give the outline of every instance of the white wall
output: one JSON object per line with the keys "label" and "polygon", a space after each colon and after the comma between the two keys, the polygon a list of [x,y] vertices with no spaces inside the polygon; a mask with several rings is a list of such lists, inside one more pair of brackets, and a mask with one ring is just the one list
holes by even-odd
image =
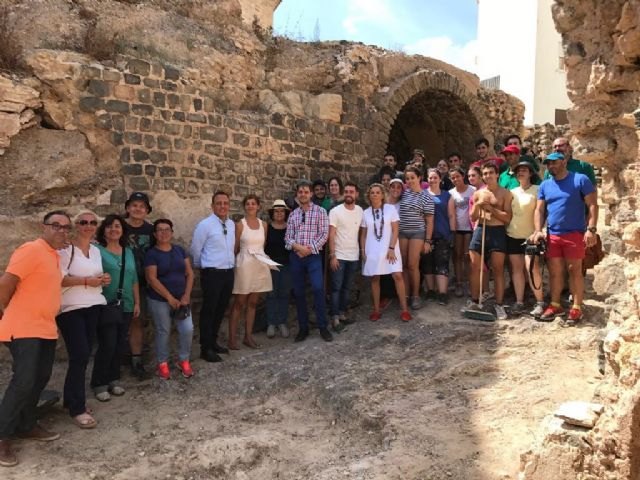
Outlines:
{"label": "white wall", "polygon": [[554,123],[555,117],[555,109],[567,109],[572,105],[566,93],[566,73],[559,65],[559,59],[562,55],[561,36],[555,29],[550,8],[554,0],[538,0],[538,29],[536,41],[537,46],[536,55],[535,82],[534,99],[532,111],[532,123],[542,124],[546,122]]}
{"label": "white wall", "polygon": [[481,80],[500,75],[500,88],[506,92],[519,98],[525,103],[525,124],[554,122],[555,108],[567,108],[566,89],[564,83],[564,72],[557,72],[560,36],[555,30],[551,15],[551,0],[478,0],[478,74]]}

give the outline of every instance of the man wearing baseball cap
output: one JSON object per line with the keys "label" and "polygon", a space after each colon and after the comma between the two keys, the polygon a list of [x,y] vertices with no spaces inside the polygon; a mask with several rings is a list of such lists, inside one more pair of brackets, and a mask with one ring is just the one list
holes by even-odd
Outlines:
{"label": "man wearing baseball cap", "polygon": [[[508,145],[501,150],[501,154],[504,155],[509,168],[500,174],[499,180],[498,182],[500,186],[509,190],[513,190],[519,186],[519,182],[516,175],[515,166],[521,162],[520,149],[517,145]],[[535,165],[530,162],[526,162],[531,164],[531,169],[533,174],[530,182],[535,185],[539,185],[541,181],[536,172]]]}
{"label": "man wearing baseball cap", "polygon": [[[547,250],[546,254],[550,277],[551,302],[540,317],[540,321],[553,321],[556,316],[564,317],[566,314],[560,302],[564,281],[564,270],[568,270],[570,290],[572,294],[573,302],[565,324],[571,326],[580,321],[583,316],[581,308],[584,294],[584,279],[582,269],[582,261],[585,255],[585,247],[593,246],[596,241],[596,227],[598,216],[598,208],[595,187],[586,175],[567,171],[567,160],[562,153],[554,152],[547,156],[545,160],[550,177],[542,182],[539,188],[534,220],[534,232],[529,239],[533,243],[537,243],[546,236],[541,229],[547,220]],[[585,217],[585,205],[588,209],[588,223]]]}
{"label": "man wearing baseball cap", "polygon": [[[133,251],[138,275],[138,283],[141,289],[146,285],[144,265],[144,257],[146,252],[150,247],[154,226],[145,219],[152,210],[148,195],[138,191],[131,194],[125,204],[125,221],[127,225],[126,233],[128,242]],[[141,314],[132,318],[129,331],[129,343],[131,354],[131,372],[139,380],[143,380],[148,377],[143,364],[142,356],[144,333],[144,318],[146,310],[144,300],[141,304]]]}

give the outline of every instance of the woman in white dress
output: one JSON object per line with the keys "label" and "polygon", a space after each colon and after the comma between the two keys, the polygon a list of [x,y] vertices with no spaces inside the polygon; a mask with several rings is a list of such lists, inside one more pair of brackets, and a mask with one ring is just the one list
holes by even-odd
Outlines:
{"label": "woman in white dress", "polygon": [[236,239],[235,247],[236,255],[236,262],[233,292],[235,296],[232,312],[229,321],[228,346],[230,350],[238,350],[235,338],[238,320],[242,312],[245,311],[245,330],[243,344],[251,348],[258,348],[258,344],[254,341],[252,334],[257,304],[261,293],[272,291],[272,279],[269,266],[258,259],[256,255],[265,256],[264,247],[266,240],[267,224],[257,217],[260,206],[260,200],[256,195],[250,194],[243,199],[243,205],[245,212],[245,216],[235,227]]}
{"label": "woman in white dress", "polygon": [[364,211],[360,234],[361,253],[363,266],[363,275],[371,278],[371,287],[373,306],[373,310],[369,318],[372,322],[381,319],[380,308],[380,275],[391,274],[394,281],[401,308],[401,320],[408,321],[412,318],[408,310],[407,305],[398,237],[399,227],[399,216],[395,207],[384,203],[384,187],[378,183],[374,183],[369,188],[367,196],[370,207]]}

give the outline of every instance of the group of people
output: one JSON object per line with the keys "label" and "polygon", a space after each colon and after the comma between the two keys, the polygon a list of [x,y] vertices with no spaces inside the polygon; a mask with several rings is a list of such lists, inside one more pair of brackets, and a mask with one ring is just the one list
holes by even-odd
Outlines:
{"label": "group of people", "polygon": [[[315,321],[321,338],[328,342],[354,320],[350,310],[351,294],[358,273],[369,279],[372,299],[371,321],[378,321],[392,298],[398,298],[400,320],[406,323],[423,304],[423,296],[446,305],[451,282],[456,297],[470,296],[466,309],[478,308],[481,290],[488,292],[488,273],[482,286],[480,271],[491,270],[497,318],[507,319],[507,312],[523,314],[526,277],[537,302],[530,314],[544,322],[566,314],[560,301],[566,269],[573,302],[566,321],[576,323],[582,318],[583,274],[581,262],[586,248],[594,244],[598,211],[593,168],[571,157],[570,143],[562,137],[554,141],[554,152],[546,156],[544,180],[533,157],[522,155],[520,137],[511,135],[497,158],[488,156],[489,144],[484,138],[476,142],[477,159],[465,170],[460,154],[453,153],[426,169],[424,152],[417,150],[402,172],[392,152],[385,155],[383,168],[365,192],[366,209],[360,206],[360,186],[333,176],[328,182],[300,180],[293,197],[274,201],[268,211],[268,223],[261,218],[262,200],[252,193],[241,200],[245,216],[237,223],[230,218],[230,195],[219,190],[212,196],[212,213],[196,225],[189,251],[173,242],[173,221],[163,218],[148,222],[152,208],[147,194],[134,191],[125,204],[126,215],[107,215],[103,220],[91,211],[82,211],[72,219],[63,211],[52,211],[43,218],[41,238],[17,248],[0,280],[0,341],[6,342],[13,359],[13,375],[0,405],[0,466],[18,464],[10,443],[13,435],[47,442],[59,437],[36,422],[37,399],[50,378],[58,332],[63,336],[69,357],[64,386],[64,405],[78,428],[93,428],[98,424],[86,402],[85,376],[93,348],[98,343],[89,384],[97,400],[106,401],[126,393],[120,381],[121,360],[128,357],[133,375],[140,379],[147,377],[142,357],[146,313],[153,319],[157,376],[167,380],[171,377],[169,338],[173,324],[178,333],[177,371],[187,379],[195,374],[191,362],[193,331],[191,300],[196,268],[200,273],[202,300],[199,323],[200,358],[208,362],[222,362],[221,356],[239,348],[236,331],[242,318],[244,326],[243,346],[260,348],[252,333],[260,298],[265,294],[267,337],[289,337],[288,310],[291,294],[295,300],[297,324],[295,342],[303,342],[310,333],[307,281],[312,292]],[[550,273],[551,302],[545,306],[538,258],[525,256],[525,243],[534,244],[547,240],[546,255]],[[516,298],[513,307],[504,309],[505,259]],[[220,342],[219,331],[232,297],[226,346]],[[449,282],[451,264],[456,281]]]}

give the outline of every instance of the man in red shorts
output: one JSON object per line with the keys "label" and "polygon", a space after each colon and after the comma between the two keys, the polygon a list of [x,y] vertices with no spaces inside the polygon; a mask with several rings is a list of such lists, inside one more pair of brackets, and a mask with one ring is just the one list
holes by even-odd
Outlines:
{"label": "man in red shorts", "polygon": [[[547,261],[550,277],[551,302],[540,318],[541,321],[553,321],[557,316],[564,317],[565,312],[560,302],[564,281],[565,267],[569,275],[569,286],[572,294],[573,302],[565,324],[574,325],[582,319],[582,303],[584,295],[584,277],[582,271],[582,263],[586,248],[596,243],[596,227],[598,215],[597,197],[595,187],[586,175],[567,171],[567,160],[562,153],[554,152],[544,159],[551,177],[543,181],[539,188],[537,204],[534,219],[535,230],[529,240],[537,244],[544,236],[542,228],[547,217]],[[585,216],[585,204],[588,209],[588,217]]]}

